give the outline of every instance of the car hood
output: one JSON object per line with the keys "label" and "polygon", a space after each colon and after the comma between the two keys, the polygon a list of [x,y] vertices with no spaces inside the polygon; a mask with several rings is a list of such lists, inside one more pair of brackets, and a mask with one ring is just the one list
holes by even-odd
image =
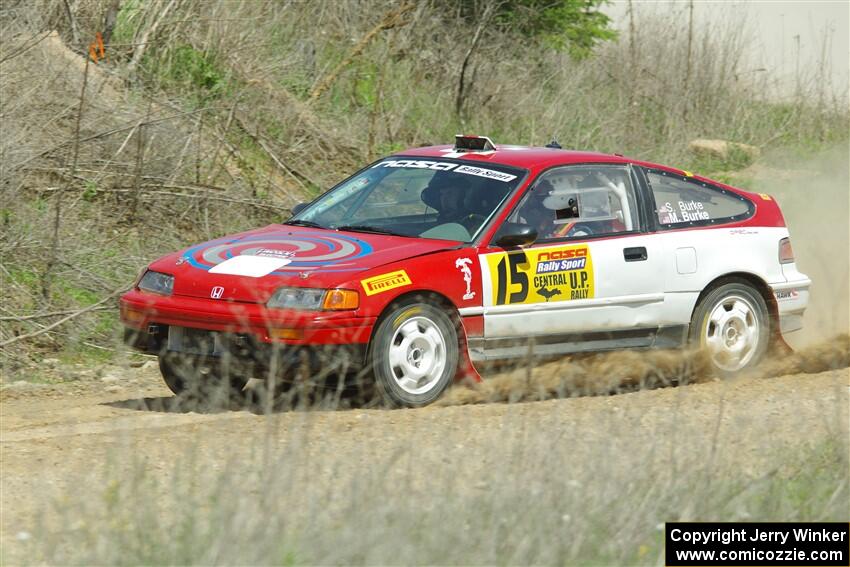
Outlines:
{"label": "car hood", "polygon": [[409,258],[455,247],[459,244],[453,241],[358,233],[343,231],[272,225],[267,227],[206,242],[160,259],[151,265],[151,269],[175,275],[174,295],[220,299],[234,301],[265,302],[278,287],[289,285],[301,287],[332,288],[359,278],[357,273]]}

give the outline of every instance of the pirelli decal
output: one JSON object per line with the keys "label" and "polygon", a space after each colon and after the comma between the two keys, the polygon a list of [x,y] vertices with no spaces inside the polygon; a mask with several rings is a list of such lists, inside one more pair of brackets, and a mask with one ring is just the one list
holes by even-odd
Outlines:
{"label": "pirelli decal", "polygon": [[404,270],[399,270],[362,280],[360,281],[366,294],[369,296],[412,284],[411,280]]}
{"label": "pirelli decal", "polygon": [[491,276],[493,305],[523,304],[557,302],[581,299],[590,299],[594,297],[594,279],[592,261],[589,249],[586,245],[523,250],[509,253],[490,254],[486,256],[487,266]]}

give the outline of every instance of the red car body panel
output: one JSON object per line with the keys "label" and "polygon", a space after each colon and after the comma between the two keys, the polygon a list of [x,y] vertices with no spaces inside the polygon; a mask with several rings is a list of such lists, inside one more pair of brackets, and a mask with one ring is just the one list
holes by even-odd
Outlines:
{"label": "red car body panel", "polygon": [[[522,148],[498,145],[496,152],[449,155],[452,145],[411,149],[397,154],[397,158],[437,158],[454,157],[466,162],[493,163],[521,168],[529,173],[475,243],[315,229],[285,225],[274,225],[214,240],[161,258],[150,265],[151,270],[175,275],[173,296],[165,297],[135,289],[121,297],[121,319],[127,327],[143,330],[151,323],[250,333],[264,342],[278,341],[288,344],[367,344],[375,326],[387,306],[404,294],[436,294],[455,308],[482,307],[482,278],[464,279],[464,267],[474,274],[480,274],[479,254],[501,250],[490,244],[493,236],[539,174],[550,167],[584,163],[613,163],[632,164],[689,176],[688,172],[620,156],[542,148]],[[360,293],[360,307],[349,311],[291,311],[267,308],[265,303],[279,287],[338,288],[356,290]],[[270,255],[293,255],[290,263],[269,275],[253,278],[210,271],[217,263],[246,251]],[[745,220],[723,226],[782,227],[785,223],[775,199],[704,179],[710,183],[748,198],[755,206],[755,213]],[[484,319],[479,313],[461,318],[466,338],[484,335]],[[303,337],[295,339],[271,339],[270,329],[302,329]],[[366,287],[372,278],[386,278],[386,288],[370,291]],[[460,374],[480,379],[466,356]],[[715,227],[683,228],[679,230],[710,230]],[[219,287],[224,289],[216,298],[213,289]],[[403,271],[404,277],[393,273]]]}

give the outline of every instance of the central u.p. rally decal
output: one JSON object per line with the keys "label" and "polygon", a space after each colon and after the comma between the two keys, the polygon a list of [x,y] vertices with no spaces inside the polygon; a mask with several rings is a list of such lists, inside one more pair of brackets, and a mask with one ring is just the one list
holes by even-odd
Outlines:
{"label": "central u.p. rally decal", "polygon": [[589,248],[585,245],[523,250],[487,255],[486,259],[492,287],[492,299],[494,305],[527,304],[589,299],[594,297],[594,282],[592,260]]}

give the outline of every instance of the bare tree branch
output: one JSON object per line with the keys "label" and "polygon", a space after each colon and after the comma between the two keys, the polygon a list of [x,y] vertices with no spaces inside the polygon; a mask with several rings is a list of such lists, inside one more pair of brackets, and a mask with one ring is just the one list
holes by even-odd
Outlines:
{"label": "bare tree branch", "polygon": [[80,38],[79,31],[76,19],[74,15],[73,10],[70,4],[70,0],[63,0],[63,2],[67,18],[68,18],[73,40],[76,48],[80,48]]}
{"label": "bare tree branch", "polygon": [[[59,246],[59,238],[61,219],[62,191],[56,193],[55,200],[56,200],[50,251],[50,255],[42,275],[42,294],[45,299],[49,298],[51,272],[56,260],[56,252]],[[79,142],[80,126],[84,105],[89,72],[90,61],[87,56],[85,65],[81,90],[78,111],[76,116],[73,153],[70,172],[71,178],[75,175],[78,162],[80,141]]]}
{"label": "bare tree branch", "polygon": [[16,51],[14,51],[8,55],[0,59],[0,64],[14,58],[27,52],[36,46],[53,33],[52,31],[47,31],[42,34],[33,37],[38,39],[31,39],[31,41],[20,48]]}
{"label": "bare tree branch", "polygon": [[455,106],[456,115],[463,121],[462,117],[465,100],[467,95],[466,91],[465,78],[468,66],[473,54],[477,47],[483,31],[487,26],[499,3],[495,1],[488,3],[476,29],[471,43],[464,57],[461,67],[458,82]]}
{"label": "bare tree branch", "polygon": [[400,7],[385,14],[379,23],[365,34],[345,58],[323,79],[317,84],[310,94],[310,99],[314,100],[320,97],[325,91],[329,89],[336,80],[341,72],[353,62],[382,30],[390,29],[399,26],[405,26],[408,22],[401,18],[416,6],[412,3],[406,3]]}
{"label": "bare tree branch", "polygon": [[144,55],[150,38],[154,35],[157,29],[165,17],[175,4],[177,0],[170,0],[168,3],[157,16],[153,23],[144,31],[140,39],[133,42],[139,44],[134,50],[132,58],[128,66],[128,73],[132,74]]}
{"label": "bare tree branch", "polygon": [[6,347],[17,342],[30,339],[43,334],[74,318],[94,310],[108,301],[113,299],[120,294],[130,289],[125,285],[113,292],[96,303],[85,308],[74,312],[58,320],[51,324],[31,333],[17,336],[0,343],[0,348]]}
{"label": "bare tree branch", "polygon": [[[0,321],[27,321],[36,319],[47,318],[63,315],[78,313],[78,310],[60,310],[62,311],[57,311],[45,313],[16,316],[0,316]],[[113,310],[117,308],[114,306],[101,306],[89,311],[96,311]]]}

